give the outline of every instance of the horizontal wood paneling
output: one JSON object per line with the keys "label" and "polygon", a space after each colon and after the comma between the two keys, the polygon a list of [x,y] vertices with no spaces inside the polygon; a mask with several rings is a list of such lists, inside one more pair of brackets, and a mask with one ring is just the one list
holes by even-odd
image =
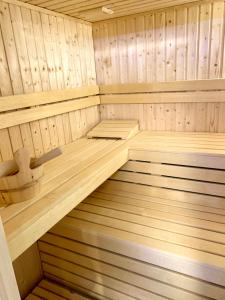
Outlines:
{"label": "horizontal wood paneling", "polygon": [[101,104],[134,104],[157,103],[206,103],[225,102],[225,91],[215,92],[211,92],[189,92],[181,93],[183,92],[174,93],[176,92],[166,93],[140,93],[132,94],[102,95],[101,98]]}
{"label": "horizontal wood paneling", "polygon": [[[70,18],[62,15],[56,14],[14,1],[4,1],[0,0],[0,78],[4,78],[0,83],[2,102],[6,100],[3,110],[7,110],[6,102],[10,101],[9,107],[16,103],[15,109],[23,107],[27,103],[43,104],[45,100],[37,95],[32,98],[23,97],[17,102],[18,98],[3,98],[13,95],[19,95],[43,92],[46,97],[50,91],[69,89],[64,93],[69,94],[71,89],[86,86],[96,85],[96,78],[93,51],[92,28],[89,23]],[[98,106],[94,106],[76,111],[63,111],[59,114],[46,116],[41,120],[37,117],[29,122],[0,130],[0,139],[5,142],[0,144],[0,160],[6,160],[11,158],[14,151],[23,146],[28,147],[32,156],[38,156],[54,147],[66,144],[73,141],[81,136],[98,122],[99,118]],[[37,111],[44,109],[36,107]],[[50,103],[53,98],[49,95]],[[1,116],[7,119],[6,115]]]}
{"label": "horizontal wood paneling", "polygon": [[18,109],[25,108],[29,108],[35,106],[65,101],[68,100],[86,97],[96,95],[99,93],[99,89],[97,85],[90,85],[92,86],[87,86],[71,89],[56,90],[52,91],[34,93],[9,96],[4,97],[0,97],[0,112],[8,111]]}
{"label": "horizontal wood paneling", "polygon": [[101,95],[110,94],[125,94],[140,93],[175,92],[208,91],[212,91],[225,90],[225,79],[213,79],[209,80],[187,80],[167,82],[162,82],[140,83],[117,84],[101,85],[99,86],[99,90]]}
{"label": "horizontal wood paneling", "polygon": [[[95,23],[93,27],[97,80],[100,85],[108,85],[144,83],[193,80],[225,78],[224,55],[224,1],[203,1],[200,3],[161,10],[160,12],[152,12],[111,20]],[[101,107],[102,119],[107,118],[117,119],[126,118],[138,118],[142,129],[155,130],[199,131],[225,132],[224,115],[225,108],[223,103],[218,103],[215,96],[207,100],[202,99],[201,103],[177,103],[185,102],[181,95],[177,102],[163,104],[164,99],[160,100],[161,104],[145,104],[119,105],[119,97],[114,105],[105,105]],[[132,104],[138,101],[133,100],[131,96]]]}
{"label": "horizontal wood paneling", "polygon": [[31,108],[26,110],[21,110],[4,114],[0,118],[0,129],[25,123],[46,118],[47,117],[55,116],[60,115],[63,113],[67,113],[71,111],[80,110],[89,107],[95,106],[100,104],[100,100],[99,96],[93,96],[81,99],[77,99],[59,103],[55,103],[50,105],[46,105],[35,108]]}

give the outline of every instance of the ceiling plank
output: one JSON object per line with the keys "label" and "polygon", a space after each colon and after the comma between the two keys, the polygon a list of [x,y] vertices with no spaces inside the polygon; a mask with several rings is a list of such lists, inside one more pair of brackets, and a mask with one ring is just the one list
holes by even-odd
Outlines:
{"label": "ceiling plank", "polygon": [[[153,10],[161,9],[196,2],[201,2],[205,0],[141,0],[92,0],[54,0],[19,0],[22,2],[28,4],[28,3],[46,9],[59,13],[62,13],[72,17],[76,17],[83,20],[91,22],[96,22],[114,18],[147,12]],[[102,6],[113,10],[114,14],[107,14],[102,11]]]}

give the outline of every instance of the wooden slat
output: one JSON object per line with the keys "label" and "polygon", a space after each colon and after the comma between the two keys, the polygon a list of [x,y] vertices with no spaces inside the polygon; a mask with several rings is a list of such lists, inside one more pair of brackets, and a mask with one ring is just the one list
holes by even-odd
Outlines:
{"label": "wooden slat", "polygon": [[[53,11],[40,7],[33,5],[28,4],[30,3],[25,3],[25,1],[9,0],[4,0],[4,2],[19,6],[34,10],[40,13],[44,13],[49,15],[53,15],[59,17],[64,17],[69,19],[73,21],[77,19],[73,17],[72,18],[69,16],[64,15],[66,14],[57,13],[57,11]],[[80,19],[79,21],[85,24],[87,24],[89,25],[90,23],[84,20]]]}
{"label": "wooden slat", "polygon": [[17,109],[24,108],[46,104],[58,102],[90,96],[98,94],[98,86],[88,86],[86,87],[82,87],[74,89],[69,89],[49,91],[29,94],[23,95],[25,94],[4,97],[0,97],[0,112],[13,110]]}
{"label": "wooden slat", "polygon": [[0,129],[1,129],[33,121],[42,119],[48,117],[53,116],[72,111],[82,109],[100,104],[99,96],[92,96],[87,98],[75,100],[68,101],[64,103],[58,103],[39,107],[35,108],[31,108],[27,110],[16,111],[10,113],[2,114],[0,118]]}
{"label": "wooden slat", "polygon": [[77,285],[78,286],[82,288],[87,292],[89,291],[89,290],[95,294],[97,294],[97,298],[103,299],[107,299],[111,297],[115,297],[117,299],[130,300],[135,298],[131,297],[130,297],[108,286],[103,286],[92,280],[86,279],[85,277],[69,272],[65,270],[60,269],[53,265],[45,264],[44,263],[45,275],[49,278],[61,282],[65,281],[66,282],[72,287]]}
{"label": "wooden slat", "polygon": [[203,151],[199,151],[199,149],[195,151],[183,151],[183,153],[176,148],[171,151],[168,148],[168,152],[163,152],[159,150],[152,149],[152,151],[142,150],[140,146],[139,150],[129,150],[129,156],[131,160],[139,160],[144,161],[145,159],[149,161],[157,162],[158,163],[162,162],[167,163],[185,165],[190,165],[194,166],[211,168],[220,169],[224,168],[222,164],[224,158],[221,150],[221,155],[215,153],[211,150],[214,155],[210,155],[210,149],[204,154],[199,154],[199,152],[205,152]]}
{"label": "wooden slat", "polygon": [[65,286],[62,286],[53,282],[47,280],[43,280],[39,283],[39,287],[40,287],[49,291],[53,292],[53,293],[62,297],[65,297],[66,299],[77,300],[86,300],[90,298],[75,292],[75,291],[70,289]]}
{"label": "wooden slat", "polygon": [[[120,224],[114,221],[113,227],[110,226],[105,226],[107,223],[101,225],[94,222],[96,216],[91,216],[91,225],[87,222],[89,218],[85,217],[81,219],[77,214],[78,219],[66,217],[51,230],[52,233],[66,237],[74,237],[79,241],[118,253],[122,254],[126,253],[127,256],[166,268],[211,282],[224,285],[223,265],[224,263],[224,258],[220,256],[216,256],[208,253],[199,251],[181,246],[172,244],[166,242],[145,237],[142,235],[134,234],[127,231],[120,230],[113,228]],[[168,253],[173,253],[169,257]],[[182,265],[180,261],[182,255]],[[73,236],[70,235],[72,231]]]}
{"label": "wooden slat", "polygon": [[87,134],[87,137],[92,138],[101,138],[99,137],[105,138],[126,139],[124,140],[129,139],[136,135],[138,133],[139,127],[138,121],[132,120],[128,120],[125,122],[122,120],[114,120],[116,121],[109,123],[106,119],[106,121],[103,120]]}
{"label": "wooden slat", "polygon": [[180,92],[176,93],[170,92],[172,93],[155,93],[145,94],[141,93],[133,94],[126,94],[104,95],[100,95],[101,104],[132,104],[161,103],[206,103],[215,102],[219,103],[225,101],[225,91],[216,92],[212,91],[207,92],[188,92],[182,93]]}
{"label": "wooden slat", "polygon": [[153,198],[163,202],[163,198],[165,205],[167,200],[169,204],[171,199],[175,206],[190,208],[193,209],[195,206],[195,210],[199,206],[205,211],[210,210],[215,208],[218,211],[222,212],[225,208],[225,204],[223,198],[207,195],[203,195],[186,192],[182,191],[178,191],[160,188],[148,186],[143,186],[136,184],[128,183],[124,182],[120,182],[119,186],[116,181],[111,180],[106,182],[98,189],[101,193],[103,191],[108,192],[112,194],[126,196],[136,199],[140,196],[140,200],[145,200],[149,198],[147,197]]}
{"label": "wooden slat", "polygon": [[13,299],[18,300],[20,299],[20,297],[14,273],[12,263],[10,258],[6,239],[4,230],[1,219],[0,217],[0,250],[1,254],[0,259],[0,295],[1,299],[9,300]]}
{"label": "wooden slat", "polygon": [[[96,192],[96,193],[88,197],[84,202],[89,204],[114,210],[142,216],[144,221],[147,221],[150,227],[159,228],[163,230],[168,230],[188,236],[210,240],[211,242],[224,243],[224,238],[223,234],[225,225],[221,223],[215,223],[220,221],[224,215],[220,215],[220,220],[216,220],[213,227],[212,222],[215,217],[214,212],[216,211],[208,209],[208,213],[204,213],[204,208],[202,211],[195,208],[195,214],[188,214],[192,208],[187,206],[179,207],[176,201],[169,201],[165,199],[147,197],[140,194],[138,196],[134,197],[128,193],[124,194],[118,192],[114,194],[108,194]],[[169,211],[174,209],[174,215],[169,215]],[[211,221],[204,220],[211,214]],[[137,197],[141,198],[140,199],[139,207]],[[215,231],[220,228],[220,233]],[[199,220],[195,217],[199,215]]]}
{"label": "wooden slat", "polygon": [[186,178],[203,181],[222,183],[225,183],[224,172],[225,171],[220,171],[207,169],[203,169],[190,167],[176,166],[171,165],[159,164],[143,162],[130,161],[124,165],[121,169],[121,170],[128,171],[144,173],[158,175],[170,176],[173,177]]}
{"label": "wooden slat", "polygon": [[[85,268],[91,268],[92,271],[97,272],[99,277],[102,275],[98,273],[103,273],[104,275],[112,277],[127,283],[130,285],[129,291],[127,291],[128,294],[133,293],[132,296],[136,295],[135,294],[135,290],[133,287],[134,285],[146,290],[149,292],[154,292],[163,296],[167,296],[173,298],[178,295],[184,299],[188,299],[188,297],[193,297],[193,299],[198,299],[200,297],[192,295],[186,291],[182,292],[181,290],[175,288],[168,285],[164,285],[163,283],[154,281],[149,278],[145,278],[137,274],[133,274],[128,271],[109,264],[104,263],[72,252],[61,249],[62,248],[52,246],[45,243],[40,243],[41,257],[42,261],[51,264],[53,255],[62,260],[66,257],[68,261],[74,264],[74,270],[78,264]],[[147,295],[149,293],[143,293],[143,291],[137,289],[139,294],[137,295],[140,297],[142,296],[145,300],[145,294]],[[154,297],[154,294],[152,295],[150,296]]]}
{"label": "wooden slat", "polygon": [[[43,266],[44,272],[52,272],[56,274],[64,271],[65,272],[70,273],[73,280],[79,282],[76,277],[79,277],[90,280],[99,285],[101,285],[103,290],[102,295],[104,295],[104,287],[114,290],[114,292],[110,297],[119,297],[119,299],[134,299],[139,295],[142,299],[146,300],[150,298],[156,300],[162,300],[163,298],[154,294],[155,293],[148,292],[132,285],[130,285],[125,282],[118,279],[114,279],[113,277],[102,274],[100,274],[94,270],[87,269],[79,265],[75,265],[67,261],[51,256],[44,255],[42,256],[43,262]],[[53,272],[54,268],[58,269],[58,272]],[[59,265],[63,268],[62,269],[58,268]],[[106,297],[109,296],[107,292]],[[45,257],[49,257],[46,259]]]}
{"label": "wooden slat", "polygon": [[[174,85],[169,82],[164,84],[163,81],[177,80],[177,86],[189,90],[188,83],[196,81],[193,85],[198,92],[198,84],[204,90],[210,90],[216,80],[223,80],[224,74],[224,50],[222,46],[224,38],[222,30],[224,20],[224,1],[199,1],[201,2],[155,11],[146,12],[139,15],[132,15],[122,18],[93,23],[93,34],[96,53],[96,68],[99,75],[99,83],[106,92],[104,92],[105,102],[101,108],[102,118],[129,118],[133,117],[138,118],[142,128],[149,130],[203,131],[224,132],[223,101],[216,102],[216,94],[212,97],[196,97],[190,98],[180,94],[181,97],[167,100],[167,96],[156,98],[144,95],[132,95],[132,93],[146,93],[140,87],[161,87],[161,91]],[[118,24],[123,24],[124,30],[115,37],[113,33],[117,31]],[[98,30],[102,27],[106,28],[100,35]],[[126,72],[119,70],[120,64]],[[117,44],[118,36],[121,38],[121,42]],[[209,84],[204,85],[204,78]],[[114,60],[118,54],[120,59]],[[124,79],[125,73],[128,77]]]}
{"label": "wooden slat", "polygon": [[24,299],[27,300],[41,300],[41,298],[35,295],[31,294],[30,294]]}
{"label": "wooden slat", "polygon": [[220,184],[206,182],[195,181],[186,179],[182,179],[173,177],[159,176],[145,174],[132,172],[126,172],[120,171],[111,178],[115,180],[131,182],[136,183],[148,185],[161,187],[192,192],[210,195],[214,195],[224,197],[225,195],[225,186]]}
{"label": "wooden slat", "polygon": [[51,245],[55,246],[54,249],[56,248],[59,253],[65,249],[73,253],[78,253],[83,256],[87,257],[103,262],[110,264],[113,262],[113,265],[123,269],[128,270],[133,273],[139,274],[145,276],[145,277],[154,279],[160,282],[163,282],[176,287],[198,294],[203,294],[209,297],[213,297],[217,295],[222,297],[224,292],[223,288],[221,288],[185,275],[174,272],[167,269],[163,269],[151,264],[147,264],[139,260],[135,260],[127,256],[118,255],[118,254],[114,252],[108,251],[102,248],[94,247],[88,244],[81,243],[77,241],[52,234],[48,233],[42,237],[40,244],[43,245]]}
{"label": "wooden slat", "polygon": [[168,92],[199,91],[203,91],[224,90],[225,79],[212,79],[210,80],[199,80],[177,81],[162,82],[146,83],[127,84],[107,85],[100,85],[99,89],[101,94],[121,94],[144,93]]}
{"label": "wooden slat", "polygon": [[32,295],[33,293],[34,295],[44,299],[51,300],[65,300],[66,298],[56,295],[56,294],[42,288],[38,286],[39,287],[37,287],[32,291]]}
{"label": "wooden slat", "polygon": [[[128,150],[123,141],[110,141],[114,144],[105,149],[99,146],[99,152],[94,154],[85,163],[85,158],[81,152],[79,158],[84,160],[80,163],[80,167],[76,166],[75,168],[76,172],[74,176],[74,170],[70,170],[71,174],[69,178],[66,174],[62,185],[62,178],[58,177],[58,182],[53,178],[51,185],[54,181],[54,188],[48,193],[42,196],[35,202],[4,224],[10,250],[11,256],[13,260],[17,257],[55,224],[75,206],[110,176],[127,161],[128,154]],[[63,176],[64,172],[64,165],[62,164],[60,171]],[[23,242],[19,242],[21,237]]]}

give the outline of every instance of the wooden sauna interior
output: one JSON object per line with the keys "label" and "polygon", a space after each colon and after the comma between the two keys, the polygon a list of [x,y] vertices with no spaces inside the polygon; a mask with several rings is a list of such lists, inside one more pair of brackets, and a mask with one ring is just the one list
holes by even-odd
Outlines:
{"label": "wooden sauna interior", "polygon": [[225,0],[219,0],[145,0],[141,1],[135,0],[0,0],[0,169],[14,159],[14,155],[18,149],[27,148],[32,158],[38,158],[59,146],[63,153],[45,164],[39,192],[26,201],[19,195],[17,203],[10,203],[9,194],[0,186],[0,300],[59,300],[92,299],[133,300],[200,300],[225,300]]}

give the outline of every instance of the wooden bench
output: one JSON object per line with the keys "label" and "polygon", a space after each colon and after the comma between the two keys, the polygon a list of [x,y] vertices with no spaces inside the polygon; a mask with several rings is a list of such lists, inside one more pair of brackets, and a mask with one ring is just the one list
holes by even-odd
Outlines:
{"label": "wooden bench", "polygon": [[46,164],[43,180],[43,186],[40,194],[32,200],[15,204],[0,210],[0,211],[12,260],[14,260],[68,213],[81,201],[99,186],[126,162],[128,158],[128,148],[125,141],[105,140],[107,139],[100,140],[83,138],[63,147],[63,155]]}
{"label": "wooden bench", "polygon": [[74,287],[79,286],[86,290],[86,294],[95,293],[100,297],[118,299],[201,299],[225,299],[225,138],[223,134],[167,133],[142,132],[129,142],[129,161],[117,172],[58,223],[39,241],[39,246],[44,273],[46,277]]}

